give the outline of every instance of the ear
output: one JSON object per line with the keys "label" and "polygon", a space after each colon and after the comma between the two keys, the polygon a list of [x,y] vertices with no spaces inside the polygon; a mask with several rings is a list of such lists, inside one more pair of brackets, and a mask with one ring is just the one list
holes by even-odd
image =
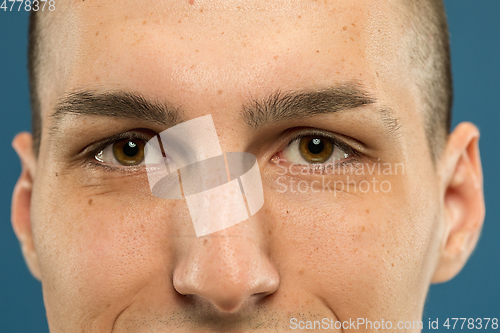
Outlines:
{"label": "ear", "polygon": [[11,221],[15,233],[20,243],[23,255],[30,271],[34,277],[40,280],[41,276],[40,268],[34,246],[32,228],[30,216],[32,191],[34,178],[36,169],[36,159],[33,153],[32,146],[32,136],[28,133],[24,132],[19,134],[13,139],[12,146],[20,158],[22,170],[21,174],[15,186],[12,199]]}
{"label": "ear", "polygon": [[477,243],[484,220],[485,210],[483,187],[483,177],[478,143],[479,139],[479,130],[472,123],[460,123],[450,136],[445,149],[438,164],[441,186],[441,199],[444,205],[444,216],[445,230],[443,242],[441,248],[440,259],[433,277],[432,282],[437,283],[448,281],[460,272],[474,249]]}

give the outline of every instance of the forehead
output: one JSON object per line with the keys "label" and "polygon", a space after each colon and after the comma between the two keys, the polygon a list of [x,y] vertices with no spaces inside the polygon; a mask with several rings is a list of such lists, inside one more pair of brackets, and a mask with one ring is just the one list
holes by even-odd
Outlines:
{"label": "forehead", "polygon": [[393,40],[397,31],[391,8],[372,1],[230,1],[226,2],[188,0],[184,1],[129,1],[111,2],[81,1],[73,3],[71,19],[72,39],[70,48],[74,51],[64,90],[80,88],[104,87],[139,91],[153,97],[172,95],[172,86],[178,92],[188,93],[194,91],[231,90],[238,94],[252,93],[258,95],[260,91],[279,88],[285,90],[330,85],[336,82],[357,81],[370,88],[375,86],[385,71],[377,72],[377,68],[392,61],[394,67]]}

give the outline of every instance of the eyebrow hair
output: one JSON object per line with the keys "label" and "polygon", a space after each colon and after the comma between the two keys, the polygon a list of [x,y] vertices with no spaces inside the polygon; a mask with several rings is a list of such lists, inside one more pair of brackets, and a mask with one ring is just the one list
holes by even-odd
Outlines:
{"label": "eyebrow hair", "polygon": [[[242,115],[246,123],[252,127],[257,128],[280,121],[310,117],[322,114],[329,114],[344,110],[348,110],[367,105],[374,104],[377,100],[371,96],[357,84],[349,83],[330,88],[317,91],[293,92],[282,93],[281,91],[277,91],[262,100],[254,100],[249,104],[244,107]],[[388,117],[387,111],[384,116]]]}
{"label": "eyebrow hair", "polygon": [[165,103],[153,102],[148,100],[140,94],[128,92],[105,92],[101,93],[93,91],[81,90],[72,92],[63,97],[55,107],[55,111],[51,116],[53,123],[50,129],[51,134],[55,133],[61,121],[68,114],[100,116],[141,120],[167,126],[172,126],[180,122],[180,113],[178,109],[170,106]]}

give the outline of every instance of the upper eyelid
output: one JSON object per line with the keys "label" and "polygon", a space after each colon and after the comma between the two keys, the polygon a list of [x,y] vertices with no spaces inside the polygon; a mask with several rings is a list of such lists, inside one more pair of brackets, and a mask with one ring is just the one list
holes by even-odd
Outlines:
{"label": "upper eyelid", "polygon": [[103,150],[111,144],[115,143],[117,141],[124,139],[141,139],[146,142],[150,140],[154,136],[158,134],[148,136],[141,133],[136,130],[130,130],[132,131],[123,132],[116,135],[103,139],[92,144],[89,146],[94,146],[89,154],[97,154]]}

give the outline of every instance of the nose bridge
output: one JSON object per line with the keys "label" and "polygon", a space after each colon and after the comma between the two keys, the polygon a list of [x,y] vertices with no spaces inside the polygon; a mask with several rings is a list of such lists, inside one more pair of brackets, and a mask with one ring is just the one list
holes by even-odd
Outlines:
{"label": "nose bridge", "polygon": [[276,268],[263,250],[263,238],[259,236],[256,230],[252,230],[244,223],[207,236],[197,238],[193,240],[184,256],[179,262],[174,272],[174,287],[182,295],[196,295],[204,301],[208,301],[219,310],[225,312],[236,312],[250,299],[255,299],[273,293],[279,285],[279,276]]}

